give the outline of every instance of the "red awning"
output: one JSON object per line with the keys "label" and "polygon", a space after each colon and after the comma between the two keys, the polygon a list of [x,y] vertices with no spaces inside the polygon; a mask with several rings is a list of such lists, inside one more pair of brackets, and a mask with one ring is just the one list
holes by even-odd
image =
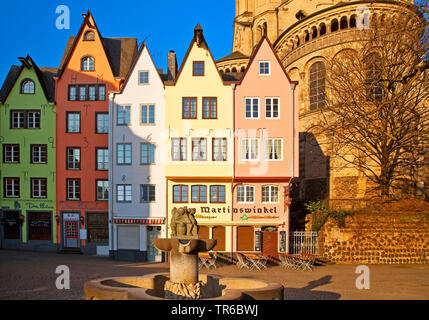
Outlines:
{"label": "red awning", "polygon": [[165,218],[114,218],[113,221],[116,224],[145,224],[150,225],[165,224]]}

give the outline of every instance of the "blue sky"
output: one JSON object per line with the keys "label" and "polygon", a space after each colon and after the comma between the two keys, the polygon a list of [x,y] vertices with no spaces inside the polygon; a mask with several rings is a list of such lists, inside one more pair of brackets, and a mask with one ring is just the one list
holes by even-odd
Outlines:
{"label": "blue sky", "polygon": [[[204,34],[215,60],[227,55],[232,52],[233,30],[233,21],[235,13],[235,0],[184,0],[180,1],[174,0],[123,0],[119,1],[103,0],[28,0],[12,1],[0,1],[0,28],[2,35],[2,50],[0,50],[0,80],[2,84],[12,63],[19,65],[18,57],[30,54],[39,67],[58,67],[69,36],[76,35],[82,22],[81,14],[90,9],[103,37],[136,37],[140,43],[147,37],[146,42],[157,67],[166,69],[167,53],[171,50],[175,50],[180,65],[193,35],[193,29],[198,22],[204,28]],[[67,5],[70,9],[70,30],[58,30],[55,25],[58,15],[55,8],[60,5]]]}

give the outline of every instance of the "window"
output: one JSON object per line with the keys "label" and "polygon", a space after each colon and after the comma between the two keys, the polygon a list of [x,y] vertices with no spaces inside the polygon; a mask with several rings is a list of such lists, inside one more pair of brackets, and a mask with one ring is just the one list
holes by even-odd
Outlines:
{"label": "window", "polygon": [[279,187],[277,186],[263,186],[262,189],[262,202],[267,203],[279,203]]}
{"label": "window", "polygon": [[96,133],[108,133],[109,127],[109,114],[107,113],[96,113]]}
{"label": "window", "polygon": [[117,185],[117,202],[131,202],[132,200],[132,185]]}
{"label": "window", "polygon": [[315,62],[310,68],[310,92],[309,96],[310,100],[310,110],[315,110],[324,106],[325,104],[325,79],[326,75],[325,64],[322,62]]}
{"label": "window", "polygon": [[51,213],[47,212],[28,212],[29,240],[52,240],[51,232],[52,234],[51,217]]}
{"label": "window", "polygon": [[173,186],[173,202],[176,203],[187,203],[188,201],[188,186],[184,185],[177,185]]}
{"label": "window", "polygon": [[108,148],[96,148],[96,157],[97,161],[96,170],[108,170],[109,168],[109,155]]}
{"label": "window", "polygon": [[241,140],[241,161],[258,160],[259,158],[259,140],[255,138],[246,138]]}
{"label": "window", "polygon": [[197,98],[183,98],[182,105],[182,118],[185,119],[197,119]]}
{"label": "window", "polygon": [[27,80],[23,80],[21,84],[21,94],[34,94],[35,92],[35,85],[34,81],[33,81],[29,79],[25,79]]}
{"label": "window", "polygon": [[141,185],[140,188],[141,193],[140,198],[140,200],[142,203],[155,202],[155,185]]}
{"label": "window", "polygon": [[270,62],[266,61],[260,61],[259,64],[259,74],[262,75],[270,75]]}
{"label": "window", "polygon": [[104,101],[106,97],[105,94],[106,93],[105,84],[81,84],[77,85],[69,85],[68,90],[68,101]]}
{"label": "window", "polygon": [[172,138],[172,160],[175,161],[186,161],[187,159],[187,142],[186,138]]}
{"label": "window", "polygon": [[237,202],[242,203],[253,203],[254,201],[254,186],[238,186],[237,189]]}
{"label": "window", "polygon": [[95,35],[93,31],[87,31],[84,36],[84,41],[94,41],[95,39]]}
{"label": "window", "polygon": [[96,87],[95,85],[91,85],[89,86],[88,87],[88,91],[89,97],[88,95],[88,100],[93,101],[97,100],[96,99]]}
{"label": "window", "polygon": [[67,196],[67,200],[80,200],[81,194],[81,180],[79,179],[66,179]]}
{"label": "window", "polygon": [[76,101],[77,99],[77,86],[69,86],[69,99],[67,100],[72,101]]}
{"label": "window", "polygon": [[220,185],[216,185],[214,186],[210,186],[210,202],[213,203],[225,203],[225,186]]}
{"label": "window", "polygon": [[40,129],[41,112],[37,110],[24,110],[20,111],[12,110],[11,113],[11,128],[14,129]]}
{"label": "window", "polygon": [[34,198],[47,198],[47,179],[45,178],[32,178],[31,181],[31,197]]}
{"label": "window", "polygon": [[47,145],[31,145],[31,163],[36,164],[46,164],[47,162]]}
{"label": "window", "polygon": [[20,239],[20,229],[19,216],[19,212],[15,211],[7,211],[3,210],[4,226],[3,224],[4,235],[5,239]]}
{"label": "window", "polygon": [[367,94],[367,101],[376,100],[381,100],[383,96],[383,88],[380,83],[381,72],[380,61],[380,57],[376,54],[372,54],[365,58],[366,70],[366,77],[365,82]]}
{"label": "window", "polygon": [[149,84],[149,71],[139,71],[139,84],[143,85],[145,84]]}
{"label": "window", "polygon": [[87,213],[87,227],[88,243],[108,243],[109,239],[108,222],[108,213]]}
{"label": "window", "polygon": [[69,133],[80,133],[80,112],[67,112],[66,115],[67,119],[66,128],[66,132]]}
{"label": "window", "polygon": [[117,164],[120,165],[128,165],[132,164],[132,144],[130,143],[120,143],[122,144],[117,144]]}
{"label": "window", "polygon": [[204,76],[204,61],[194,61],[193,64],[193,76]]}
{"label": "window", "polygon": [[118,106],[117,109],[117,124],[120,125],[129,125],[130,123],[130,106]]}
{"label": "window", "polygon": [[94,64],[95,61],[93,57],[83,57],[81,63],[81,70],[84,71],[95,71]]}
{"label": "window", "polygon": [[141,146],[141,164],[154,164],[155,162],[155,146],[154,144],[146,143],[142,143]]}
{"label": "window", "polygon": [[19,198],[20,196],[20,179],[18,178],[4,178],[4,197],[7,198]]}
{"label": "window", "polygon": [[109,198],[109,193],[108,180],[96,180],[96,200],[101,201],[107,201]]}
{"label": "window", "polygon": [[203,161],[207,160],[207,140],[204,138],[193,138],[192,141],[192,160],[195,161]]}
{"label": "window", "polygon": [[245,117],[246,119],[257,118],[255,119],[259,118],[259,98],[245,98]]}
{"label": "window", "polygon": [[20,146],[17,144],[7,144],[3,145],[3,162],[6,163],[19,163],[20,161]]}
{"label": "window", "polygon": [[191,191],[192,195],[191,194],[192,203],[207,203],[207,187],[202,185],[195,185],[191,187]]}
{"label": "window", "polygon": [[266,98],[265,101],[266,112],[265,117],[271,119],[278,119],[279,117],[279,105],[280,99],[278,98]]}
{"label": "window", "polygon": [[283,156],[283,152],[282,150],[283,144],[283,140],[281,139],[266,139],[265,142],[265,159],[268,160],[282,160]]}
{"label": "window", "polygon": [[217,119],[217,98],[215,97],[213,98],[203,98],[203,119]]}
{"label": "window", "polygon": [[66,149],[67,157],[67,161],[66,166],[67,170],[80,170],[81,158],[81,152],[80,148],[76,147],[69,147]]}
{"label": "window", "polygon": [[212,160],[215,161],[227,161],[227,138],[213,138],[212,143],[213,147]]}
{"label": "window", "polygon": [[150,124],[154,124],[155,122],[155,106],[153,105],[143,105],[141,106],[142,114],[142,120],[141,120],[143,125]]}

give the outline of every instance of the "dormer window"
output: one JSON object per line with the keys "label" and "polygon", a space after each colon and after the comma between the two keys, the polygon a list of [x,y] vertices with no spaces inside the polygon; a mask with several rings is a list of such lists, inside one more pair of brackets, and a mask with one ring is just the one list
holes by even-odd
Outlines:
{"label": "dormer window", "polygon": [[87,31],[84,36],[84,41],[94,41],[95,39],[95,35],[93,31]]}
{"label": "dormer window", "polygon": [[81,63],[81,70],[84,71],[94,71],[95,69],[94,64],[95,66],[95,61],[93,57],[83,57]]}
{"label": "dormer window", "polygon": [[193,76],[204,76],[204,61],[194,61],[193,64]]}
{"label": "dormer window", "polygon": [[35,85],[34,81],[33,81],[29,79],[25,79],[21,84],[21,93],[24,94],[34,94],[35,92]]}
{"label": "dormer window", "polygon": [[260,61],[259,64],[259,74],[262,75],[270,75],[270,62],[268,61]]}

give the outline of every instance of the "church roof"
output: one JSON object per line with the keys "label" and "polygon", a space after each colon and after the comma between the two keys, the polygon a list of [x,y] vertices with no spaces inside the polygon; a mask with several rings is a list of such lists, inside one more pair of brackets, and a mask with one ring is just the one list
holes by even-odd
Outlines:
{"label": "church roof", "polygon": [[234,52],[216,61],[216,63],[222,62],[225,61],[233,60],[238,59],[246,59],[250,57],[245,55],[239,51],[234,51]]}

